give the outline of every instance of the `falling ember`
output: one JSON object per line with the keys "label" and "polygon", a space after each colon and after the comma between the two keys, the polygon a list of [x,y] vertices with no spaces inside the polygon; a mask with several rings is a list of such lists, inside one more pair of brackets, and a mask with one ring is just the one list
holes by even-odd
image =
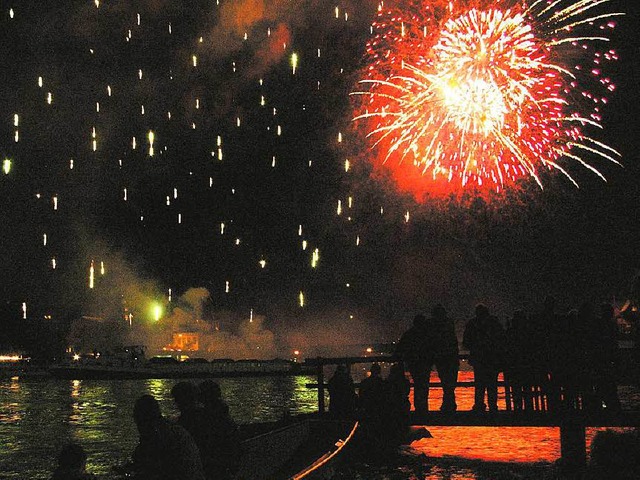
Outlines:
{"label": "falling ember", "polygon": [[150,130],[148,133],[149,151],[149,156],[154,156],[154,144],[155,136],[154,132]]}
{"label": "falling ember", "polygon": [[295,75],[298,64],[298,57],[297,53],[292,53],[291,58],[292,74]]}
{"label": "falling ember", "polygon": [[317,268],[320,256],[319,254],[319,250],[317,247],[312,254],[311,267],[313,268]]}
{"label": "falling ember", "polygon": [[299,293],[298,297],[299,301],[299,305],[300,307],[304,307],[305,305],[305,296],[303,291],[301,290]]}
{"label": "falling ember", "polygon": [[24,302],[22,304],[22,318],[26,320],[27,318],[27,304],[28,303]]}
{"label": "falling ember", "polygon": [[[605,57],[598,49],[608,41],[606,30],[614,27],[613,19],[623,13],[595,12],[595,8],[611,0],[563,0],[526,2],[515,0],[461,0],[454,2],[439,0],[403,0],[400,7],[391,7],[381,3],[367,48],[368,65],[360,83],[364,91],[354,92],[356,121],[363,127],[375,153],[374,167],[389,170],[401,190],[412,192],[418,200],[426,195],[443,196],[469,189],[481,195],[516,187],[520,180],[533,179],[542,189],[542,171],[559,171],[577,186],[566,165],[573,162],[604,178],[592,163],[603,160],[619,165],[618,153],[591,136],[591,131],[601,128],[597,102],[577,101],[583,97],[594,99],[591,93],[582,94],[586,86],[604,87],[601,69],[587,68],[588,62],[601,62]],[[614,60],[616,55],[608,55],[607,61]]]}
{"label": "falling ember", "polygon": [[93,259],[90,264],[89,273],[89,287],[90,289],[94,289],[95,283],[94,284],[95,278],[95,272]]}
{"label": "falling ember", "polygon": [[12,164],[11,160],[7,158],[3,160],[3,171],[5,175],[7,175],[11,172]]}
{"label": "falling ember", "polygon": [[103,277],[105,275],[106,271],[104,261],[101,261],[100,264],[100,273]]}

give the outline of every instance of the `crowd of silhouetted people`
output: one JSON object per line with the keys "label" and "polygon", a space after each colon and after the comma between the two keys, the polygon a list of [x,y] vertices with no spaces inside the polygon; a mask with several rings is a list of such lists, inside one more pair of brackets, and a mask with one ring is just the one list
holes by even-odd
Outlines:
{"label": "crowd of silhouetted people", "polygon": [[[220,386],[210,379],[197,385],[187,382],[178,382],[172,387],[171,394],[180,413],[175,422],[163,416],[158,402],[152,395],[144,395],[137,399],[134,406],[133,416],[139,435],[139,441],[133,453],[130,464],[120,468],[120,473],[135,480],[223,480],[232,478],[239,466],[240,443],[238,426],[229,414],[229,408],[222,398]],[[58,458],[58,466],[50,480],[89,480],[95,477],[86,473],[86,454],[80,445],[72,443],[62,448]]]}
{"label": "crowd of silhouetted people", "polygon": [[358,397],[347,367],[340,364],[328,385],[330,396],[330,412],[340,417],[378,418],[383,415],[403,418],[408,415],[410,385],[405,375],[405,369],[411,378],[414,390],[414,407],[416,414],[425,414],[429,409],[430,376],[433,369],[437,372],[443,392],[440,412],[455,412],[457,408],[455,391],[458,381],[460,352],[459,343],[468,354],[468,361],[474,372],[474,402],[472,410],[477,412],[498,411],[498,375],[503,374],[507,409],[518,411],[567,409],[619,411],[620,407],[616,383],[618,346],[616,317],[612,305],[604,303],[596,306],[588,302],[564,314],[557,313],[554,297],[548,297],[539,312],[528,314],[518,309],[504,326],[484,304],[477,305],[473,317],[467,322],[460,343],[453,322],[442,305],[436,305],[429,316],[417,314],[411,327],[399,338],[394,355],[396,360],[387,379],[382,380],[378,366],[374,365],[369,376],[360,385]]}

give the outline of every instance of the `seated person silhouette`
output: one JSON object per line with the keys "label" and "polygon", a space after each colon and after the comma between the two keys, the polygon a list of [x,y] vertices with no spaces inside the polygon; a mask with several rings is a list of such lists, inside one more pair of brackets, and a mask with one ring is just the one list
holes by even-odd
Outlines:
{"label": "seated person silhouette", "polygon": [[143,395],[136,402],[134,408],[134,420],[139,432],[139,442],[133,454],[133,465],[136,479],[143,480],[205,480],[204,474],[198,449],[191,435],[181,426],[170,422],[162,416],[159,405],[156,399],[149,395]]}
{"label": "seated person silhouette", "polygon": [[87,455],[82,447],[76,443],[70,443],[63,447],[58,456],[58,465],[50,480],[89,480],[97,478],[87,473],[86,468]]}

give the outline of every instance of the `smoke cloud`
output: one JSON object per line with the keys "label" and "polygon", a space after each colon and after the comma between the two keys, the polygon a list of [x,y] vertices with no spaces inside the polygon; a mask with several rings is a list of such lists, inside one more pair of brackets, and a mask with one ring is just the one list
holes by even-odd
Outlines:
{"label": "smoke cloud", "polygon": [[[204,288],[191,288],[167,307],[171,310],[156,322],[148,321],[134,322],[127,334],[127,340],[131,343],[144,345],[150,355],[161,354],[184,354],[190,356],[210,359],[228,358],[236,360],[241,359],[272,359],[278,356],[274,333],[265,327],[266,317],[253,314],[248,318],[227,312],[213,311],[210,301],[210,293]],[[197,335],[198,350],[193,350],[195,344],[181,345],[176,341],[182,336],[190,336],[195,339]]]}

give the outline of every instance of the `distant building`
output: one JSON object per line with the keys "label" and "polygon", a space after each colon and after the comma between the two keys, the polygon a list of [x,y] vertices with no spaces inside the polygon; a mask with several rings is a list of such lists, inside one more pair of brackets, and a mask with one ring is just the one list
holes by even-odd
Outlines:
{"label": "distant building", "polygon": [[163,350],[170,351],[194,352],[199,351],[199,334],[194,332],[177,332],[172,334],[172,343],[164,347]]}

